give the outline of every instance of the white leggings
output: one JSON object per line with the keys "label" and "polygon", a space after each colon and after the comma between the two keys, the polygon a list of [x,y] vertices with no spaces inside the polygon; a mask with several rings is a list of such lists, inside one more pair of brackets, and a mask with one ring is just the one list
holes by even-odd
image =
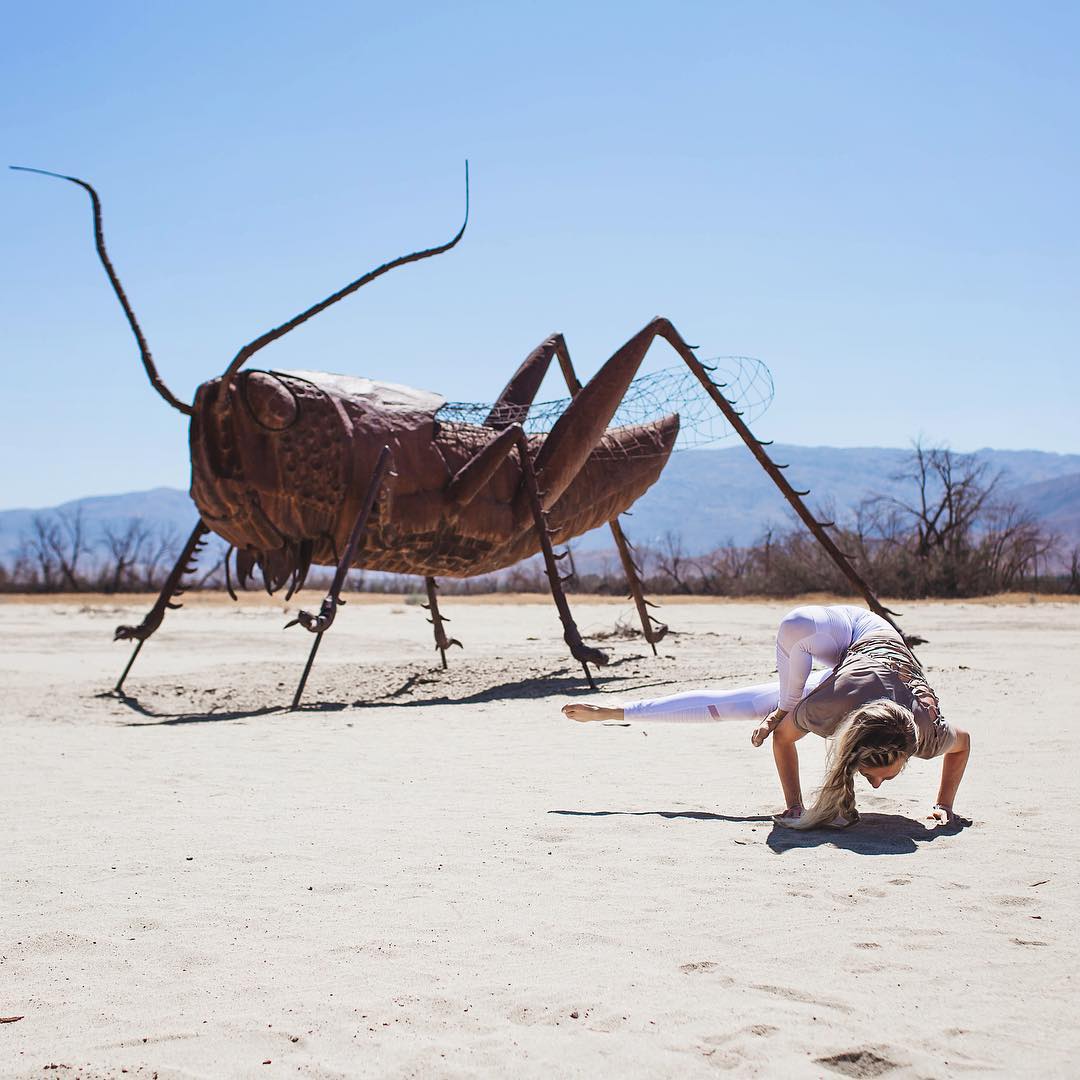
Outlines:
{"label": "white leggings", "polygon": [[[824,679],[851,645],[869,634],[895,634],[895,630],[883,619],[865,609],[841,605],[827,606],[807,605],[792,610],[782,621],[777,633],[776,646],[778,681],[740,688],[701,690],[624,705],[625,719],[681,723],[761,719],[779,707],[789,711]],[[811,671],[814,660],[826,665],[825,670]]]}
{"label": "white leggings", "polygon": [[[623,706],[625,720],[680,723],[715,722],[733,720],[759,721],[778,707],[780,688],[778,681],[743,687],[709,689],[686,692],[662,698],[634,702]],[[812,691],[830,672],[830,668],[812,672],[806,682],[806,692]]]}

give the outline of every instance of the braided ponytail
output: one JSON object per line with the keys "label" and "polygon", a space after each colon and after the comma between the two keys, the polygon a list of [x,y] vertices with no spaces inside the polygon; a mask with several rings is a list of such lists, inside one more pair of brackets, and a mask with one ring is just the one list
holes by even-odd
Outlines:
{"label": "braided ponytail", "polygon": [[807,809],[798,820],[784,823],[795,829],[808,829],[831,823],[839,816],[852,825],[860,817],[855,805],[854,774],[862,767],[887,767],[906,760],[917,750],[918,734],[912,712],[888,698],[883,698],[859,707],[851,712],[830,748],[824,781],[817,795],[813,806]]}

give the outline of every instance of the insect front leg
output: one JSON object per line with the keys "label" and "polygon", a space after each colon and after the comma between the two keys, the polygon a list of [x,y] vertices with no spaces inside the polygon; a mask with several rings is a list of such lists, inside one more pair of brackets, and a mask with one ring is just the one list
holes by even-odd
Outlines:
{"label": "insect front leg", "polygon": [[286,629],[298,624],[316,635],[291,704],[291,710],[295,712],[299,708],[304,689],[324,634],[333,624],[338,606],[346,602],[339,597],[385,477],[392,467],[392,456],[389,446],[384,446],[379,455],[366,493],[352,528],[346,547],[339,560],[333,581],[318,613],[300,610],[296,618],[286,623]]}
{"label": "insect front leg", "polygon": [[156,602],[141,623],[136,626],[124,625],[116,627],[113,640],[136,640],[137,644],[114,689],[115,693],[122,694],[124,682],[145,642],[159,628],[167,609],[176,609],[182,605],[176,599],[185,592],[182,584],[184,576],[194,570],[194,561],[203,546],[203,541],[211,530],[200,518],[180,553],[176,563],[166,579]]}

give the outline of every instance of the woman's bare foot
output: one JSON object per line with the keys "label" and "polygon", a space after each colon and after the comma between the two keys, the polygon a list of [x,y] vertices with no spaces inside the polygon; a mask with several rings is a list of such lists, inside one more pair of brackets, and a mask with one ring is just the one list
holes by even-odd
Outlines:
{"label": "woman's bare foot", "polygon": [[623,720],[623,710],[619,708],[610,708],[597,706],[585,703],[570,703],[562,707],[563,714],[570,719],[583,723],[592,721]]}
{"label": "woman's bare foot", "polygon": [[786,713],[776,710],[766,717],[755,729],[751,737],[752,744],[756,747],[760,747],[782,721]]}

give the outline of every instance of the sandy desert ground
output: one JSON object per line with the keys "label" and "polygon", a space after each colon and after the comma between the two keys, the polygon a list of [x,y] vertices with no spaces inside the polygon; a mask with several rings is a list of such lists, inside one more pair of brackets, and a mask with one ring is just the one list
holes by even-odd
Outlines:
{"label": "sandy desert ground", "polygon": [[[768,815],[781,807],[769,750],[754,751],[743,725],[579,726],[561,718],[558,706],[587,692],[562,643],[553,607],[537,598],[488,603],[447,597],[443,604],[466,648],[438,671],[422,609],[395,597],[349,603],[326,638],[301,712],[284,712],[311,638],[298,628],[283,634],[281,602],[191,600],[144,649],[123,701],[106,695],[130,649],[109,639],[116,622],[138,620],[147,600],[64,598],[0,603],[4,697],[0,762],[0,1018],[0,1067],[2,1077],[377,1076],[667,1077],[732,1076],[824,1077],[1077,1076],[1080,846],[1077,829],[1079,604],[1023,601],[902,605],[906,626],[930,639],[921,651],[948,714],[973,732],[973,760],[956,807],[974,818],[971,828],[928,831],[921,821],[935,794],[937,763],[918,762],[877,793],[862,785],[857,828],[801,834],[774,827]],[[639,639],[609,638],[613,661],[599,681],[607,700],[769,677],[773,629],[789,603],[667,603],[662,613],[677,631],[653,658]],[[586,634],[610,634],[629,614],[628,604],[579,599],[573,606]],[[820,777],[823,741],[805,740],[804,786]]]}

